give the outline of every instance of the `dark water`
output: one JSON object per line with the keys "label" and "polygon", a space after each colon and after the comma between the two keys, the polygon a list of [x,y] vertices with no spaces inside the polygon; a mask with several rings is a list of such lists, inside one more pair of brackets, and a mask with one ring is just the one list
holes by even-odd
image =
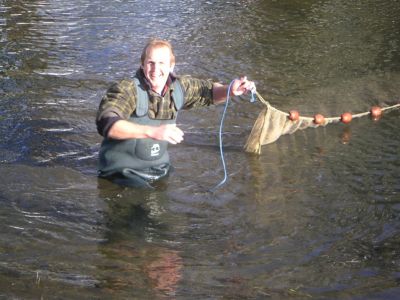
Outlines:
{"label": "dark water", "polygon": [[241,149],[263,104],[248,102],[248,98],[234,99],[229,106],[225,127],[224,151],[229,174],[228,182],[213,194],[207,191],[223,177],[217,136],[222,107],[183,112],[177,121],[185,132],[185,143],[170,148],[175,171],[153,191],[125,189],[96,178],[97,155],[101,139],[96,132],[94,120],[99,100],[111,81],[132,75],[138,65],[141,48],[150,37],[168,38],[176,46],[177,72],[228,82],[241,73],[256,81],[258,91],[276,107],[285,111],[295,107],[305,115],[320,112],[333,117],[346,110],[363,113],[373,105],[390,105],[400,101],[400,1],[208,1],[0,0],[0,135],[0,213],[1,223],[0,256],[0,299],[390,299],[398,299],[400,291],[400,167],[399,110],[388,112],[378,122],[362,117],[345,126],[341,124],[298,132],[263,148],[260,157],[246,153]]}

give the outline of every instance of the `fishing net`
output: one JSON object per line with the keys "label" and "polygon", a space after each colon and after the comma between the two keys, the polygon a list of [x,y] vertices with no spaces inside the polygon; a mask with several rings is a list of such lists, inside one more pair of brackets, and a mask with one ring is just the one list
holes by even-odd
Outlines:
{"label": "fishing net", "polygon": [[[289,113],[278,110],[272,106],[257,92],[256,93],[257,97],[265,106],[259,114],[254,124],[250,134],[244,147],[246,152],[261,154],[261,150],[262,146],[276,141],[280,136],[293,133],[300,130],[312,127],[326,126],[331,123],[335,123],[343,121],[342,116],[338,117],[331,117],[325,118],[320,122],[316,122],[315,116],[313,117],[305,117],[301,116],[296,120],[291,120],[289,117]],[[378,109],[376,118],[382,111],[398,108],[400,107],[400,103],[392,105],[382,108],[378,107],[374,107]],[[350,120],[352,119],[374,114],[372,107],[370,111],[357,114],[352,114]]]}

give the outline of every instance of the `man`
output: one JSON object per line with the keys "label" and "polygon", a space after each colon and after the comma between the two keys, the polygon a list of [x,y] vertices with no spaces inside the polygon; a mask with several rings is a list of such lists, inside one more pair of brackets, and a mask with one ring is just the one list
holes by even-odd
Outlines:
{"label": "man", "polygon": [[[175,63],[175,57],[171,44],[164,40],[152,40],[144,47],[141,58],[141,66],[132,80],[123,80],[112,85],[102,99],[97,115],[96,121],[98,132],[104,137],[99,154],[99,176],[110,179],[120,184],[134,186],[150,186],[149,182],[167,176],[170,166],[167,148],[168,143],[175,144],[182,142],[184,134],[182,130],[176,126],[175,122],[178,110],[221,103],[226,99],[228,86],[206,80],[197,79],[187,76],[177,76],[173,74]],[[231,85],[231,95],[241,95],[253,89],[255,84],[244,77],[233,81]]]}

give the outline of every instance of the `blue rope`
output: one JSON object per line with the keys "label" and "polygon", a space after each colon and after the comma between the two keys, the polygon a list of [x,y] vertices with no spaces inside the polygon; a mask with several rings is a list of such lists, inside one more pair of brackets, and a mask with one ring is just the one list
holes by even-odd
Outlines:
{"label": "blue rope", "polygon": [[227,90],[227,94],[224,108],[220,123],[219,132],[219,144],[221,160],[223,168],[224,174],[224,178],[213,188],[210,190],[214,191],[223,185],[227,180],[227,172],[226,165],[224,157],[223,144],[223,135],[222,137],[223,131],[223,126],[227,109],[229,103],[231,87],[234,81],[234,79],[229,85],[228,89]]}
{"label": "blue rope", "polygon": [[[227,172],[227,170],[224,156],[223,143],[223,127],[226,113],[230,98],[231,87],[234,81],[235,80],[232,80],[228,87],[227,92],[227,94],[224,108],[220,123],[219,130],[219,145],[221,160],[223,168],[224,173],[224,177],[215,187],[210,190],[214,191],[220,187],[226,182],[228,177]],[[251,89],[251,97],[250,102],[254,102],[256,101],[255,94],[256,92],[254,88],[252,91]]]}

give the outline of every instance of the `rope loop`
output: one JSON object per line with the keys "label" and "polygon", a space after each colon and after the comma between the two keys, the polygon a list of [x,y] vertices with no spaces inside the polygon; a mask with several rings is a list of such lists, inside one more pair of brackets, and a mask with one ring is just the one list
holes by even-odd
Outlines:
{"label": "rope loop", "polygon": [[[228,87],[224,109],[221,118],[219,129],[219,146],[222,165],[223,166],[224,176],[222,180],[214,187],[210,190],[213,192],[224,184],[225,184],[228,178],[227,170],[224,156],[223,143],[223,127],[226,114],[227,108],[229,104],[231,90],[233,84],[236,79],[235,79],[230,82],[230,83]],[[251,91],[251,95],[250,102],[255,102],[257,93],[255,86]]]}
{"label": "rope loop", "polygon": [[226,99],[223,112],[221,118],[219,129],[219,146],[222,165],[223,166],[224,176],[222,180],[215,186],[210,190],[213,192],[220,187],[226,182],[228,177],[227,172],[227,170],[224,156],[223,145],[223,127],[226,114],[227,108],[229,104],[230,96],[232,85],[235,80],[236,79],[232,80],[228,87],[227,92]]}

